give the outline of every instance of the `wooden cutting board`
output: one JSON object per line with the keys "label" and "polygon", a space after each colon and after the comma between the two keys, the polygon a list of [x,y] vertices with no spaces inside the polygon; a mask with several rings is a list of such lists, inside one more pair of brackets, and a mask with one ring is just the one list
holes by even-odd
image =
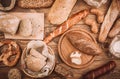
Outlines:
{"label": "wooden cutting board", "polygon": [[[25,19],[29,19],[32,20],[32,25],[33,23],[32,29],[33,27],[32,31],[33,29],[32,34],[31,36],[27,36],[27,37],[19,35],[19,33],[17,33],[14,35],[9,34],[7,33],[3,33],[5,34],[5,38],[8,39],[23,39],[36,40],[43,40],[44,36],[44,13],[32,13],[28,12],[30,13],[20,12],[10,12],[12,13],[8,13],[10,14],[17,17],[21,20]],[[26,27],[27,28],[30,26]]]}
{"label": "wooden cutting board", "polygon": [[[65,63],[69,66],[75,68],[83,68],[89,66],[93,61],[95,56],[85,54],[78,50],[72,45],[68,39],[67,40],[66,34],[72,31],[74,31],[78,32],[78,33],[82,31],[83,32],[89,35],[94,42],[96,43],[96,39],[95,41],[94,37],[92,37],[92,35],[88,32],[84,30],[76,28],[77,29],[72,29],[64,33],[61,37],[58,44],[58,48],[59,54],[64,63]],[[75,51],[79,51],[80,54],[81,52],[81,57],[82,63],[79,65],[77,65],[71,62],[71,60],[70,56],[72,52],[74,52]]]}

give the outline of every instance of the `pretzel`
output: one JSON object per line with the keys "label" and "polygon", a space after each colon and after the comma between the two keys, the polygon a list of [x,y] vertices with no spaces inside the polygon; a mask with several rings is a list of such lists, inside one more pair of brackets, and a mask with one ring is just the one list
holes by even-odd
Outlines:
{"label": "pretzel", "polygon": [[[0,41],[0,48],[5,45],[9,46],[7,47],[9,48],[5,48],[5,47],[2,49],[0,51],[2,54],[0,56],[0,61],[1,61],[7,66],[14,66],[17,62],[20,56],[20,49],[16,42],[14,42],[10,40],[2,40],[4,41]],[[15,56],[14,60],[10,61],[8,60],[13,56]],[[5,49],[5,50],[4,51],[4,49]]]}
{"label": "pretzel", "polygon": [[67,19],[69,20],[67,20],[60,25],[59,26],[58,28],[57,28],[44,39],[44,42],[47,43],[49,42],[54,38],[62,34],[66,31],[71,27],[76,24],[82,19],[86,17],[89,13],[89,11],[87,10],[83,10],[73,15],[69,18]]}

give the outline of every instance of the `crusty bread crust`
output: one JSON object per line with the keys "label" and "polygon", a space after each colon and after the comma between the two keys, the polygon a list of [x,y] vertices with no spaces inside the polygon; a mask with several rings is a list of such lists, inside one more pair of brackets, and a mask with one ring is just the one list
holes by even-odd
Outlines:
{"label": "crusty bread crust", "polygon": [[18,6],[22,8],[39,8],[46,7],[50,7],[54,1],[55,0],[19,0],[18,2]]}

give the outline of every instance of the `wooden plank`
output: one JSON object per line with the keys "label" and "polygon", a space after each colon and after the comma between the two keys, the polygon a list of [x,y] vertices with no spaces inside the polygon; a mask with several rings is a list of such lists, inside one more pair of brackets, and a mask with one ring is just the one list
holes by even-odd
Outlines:
{"label": "wooden plank", "polygon": [[[98,56],[97,55],[93,63],[89,66],[85,68],[81,69],[75,69],[70,67],[63,62],[60,57],[58,53],[58,43],[60,36],[58,36],[58,37],[52,40],[48,45],[54,50],[56,57],[56,66],[54,72],[49,76],[45,78],[40,78],[43,79],[79,79],[83,76],[82,75],[89,71],[101,66],[102,65],[106,63],[108,61],[112,60],[116,61],[117,65],[117,66],[114,71],[99,78],[100,79],[120,79],[120,67],[119,69],[120,64],[120,60],[116,58],[110,54],[108,48],[110,43],[112,39],[107,38],[106,42],[103,44],[102,44],[98,42],[98,43],[102,48],[104,51],[104,53]],[[23,12],[27,13],[30,12],[35,13],[33,12],[38,13],[43,13],[44,11],[45,15],[45,36],[46,36],[52,31],[56,28],[56,25],[54,25],[50,24],[48,20],[47,21],[47,16],[50,9],[50,8],[33,9],[22,9],[16,6],[15,9],[12,10],[12,12]],[[86,4],[83,0],[78,0],[70,15],[71,15],[83,9],[88,8],[92,8]],[[8,79],[7,75],[9,70],[12,68],[10,67],[11,68],[6,67],[4,68],[0,68],[0,79]],[[90,27],[89,27],[86,25],[84,25],[84,22],[79,22],[78,24],[73,27],[76,27],[81,28],[87,30],[91,32],[96,39],[98,38],[98,34],[94,34],[90,31]],[[17,41],[17,42],[20,46],[23,51],[24,49],[29,41],[30,40],[15,40],[13,41]],[[108,3],[103,6],[102,5],[102,9],[101,7],[99,8],[106,12],[107,8],[108,8],[109,3]],[[35,78],[31,78],[27,76],[21,71],[22,74],[22,79],[33,79]],[[16,66],[12,67],[13,68],[19,68],[21,70],[20,63],[20,59],[18,63]],[[4,37],[3,33],[0,33],[0,39],[4,39]],[[57,68],[60,68],[58,71]],[[105,7],[106,9],[104,9]]]}

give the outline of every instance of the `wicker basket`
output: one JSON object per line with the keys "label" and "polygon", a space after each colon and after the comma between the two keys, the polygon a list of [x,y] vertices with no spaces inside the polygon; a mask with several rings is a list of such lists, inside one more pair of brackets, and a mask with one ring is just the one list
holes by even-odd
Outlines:
{"label": "wicker basket", "polygon": [[[33,78],[42,78],[45,77],[45,75],[41,75],[41,73],[40,72],[37,72],[37,74],[36,75],[34,75],[30,73],[27,71],[28,70],[24,59],[26,58],[26,50],[27,48],[24,49],[23,53],[22,53],[22,56],[21,56],[21,67],[23,71],[27,75]],[[49,71],[48,75],[46,75],[47,76],[50,75],[54,69],[55,66],[55,56],[53,50],[50,47],[48,47],[48,50],[50,54],[54,56],[54,62],[52,62],[53,63],[52,69]],[[33,73],[36,73],[36,72],[33,72]],[[41,76],[40,75],[41,75]]]}

